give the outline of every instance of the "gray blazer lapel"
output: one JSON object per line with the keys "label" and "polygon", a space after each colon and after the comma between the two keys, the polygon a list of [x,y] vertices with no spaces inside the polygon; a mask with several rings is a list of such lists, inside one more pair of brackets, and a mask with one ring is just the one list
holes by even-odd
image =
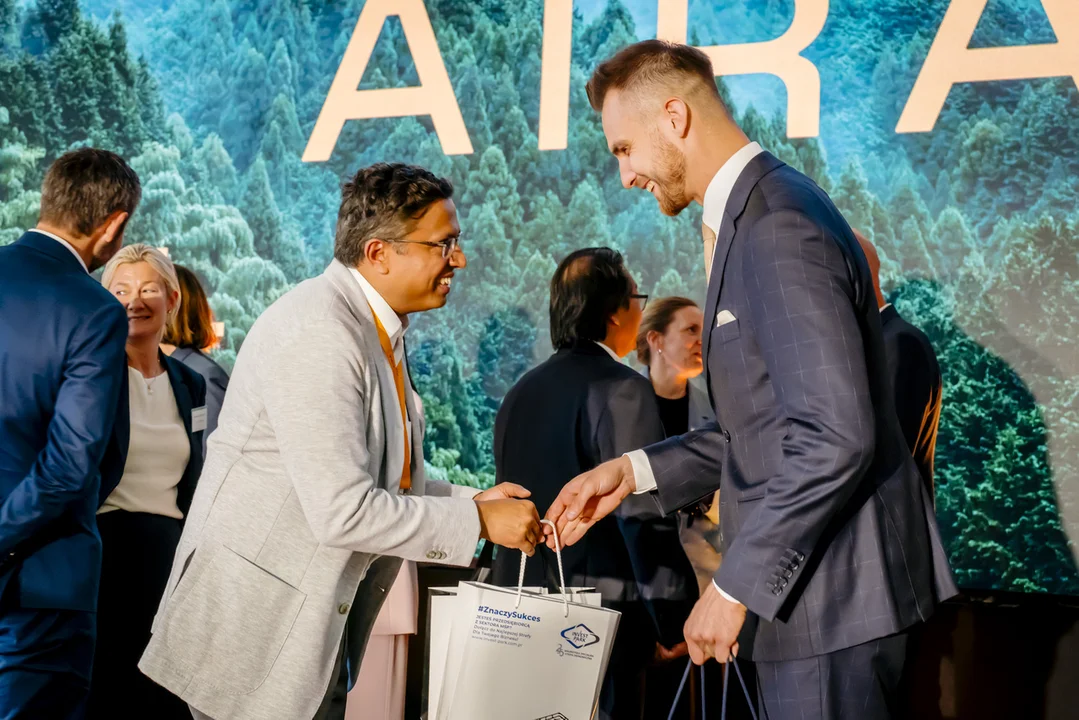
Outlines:
{"label": "gray blazer lapel", "polygon": [[[357,322],[364,345],[359,351],[368,359],[369,367],[373,365],[377,373],[382,411],[382,421],[385,438],[385,449],[380,467],[379,485],[386,489],[395,489],[403,468],[404,449],[403,445],[404,427],[392,370],[383,353],[372,310],[361,288],[347,267],[335,259],[326,270],[326,275],[347,301]],[[409,399],[406,391],[406,408]]]}

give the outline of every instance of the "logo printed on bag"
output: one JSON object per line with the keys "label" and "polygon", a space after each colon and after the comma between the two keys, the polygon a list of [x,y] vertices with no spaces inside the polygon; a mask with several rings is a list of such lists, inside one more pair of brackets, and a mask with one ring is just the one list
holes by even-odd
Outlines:
{"label": "logo printed on bag", "polygon": [[587,627],[583,624],[579,624],[573,627],[562,630],[561,636],[571,645],[576,649],[580,649],[595,644],[599,642],[600,638]]}

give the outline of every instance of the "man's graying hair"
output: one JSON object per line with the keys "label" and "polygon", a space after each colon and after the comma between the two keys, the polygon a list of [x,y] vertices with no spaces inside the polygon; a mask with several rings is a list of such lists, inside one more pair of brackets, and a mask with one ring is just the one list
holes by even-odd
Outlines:
{"label": "man's graying hair", "polygon": [[432,203],[453,198],[453,184],[447,179],[441,178],[421,167],[397,163],[377,163],[358,171],[352,179],[344,184],[336,229],[334,257],[348,267],[355,267],[363,260],[365,246],[372,238],[388,241],[401,239],[410,232],[412,223],[420,218]]}

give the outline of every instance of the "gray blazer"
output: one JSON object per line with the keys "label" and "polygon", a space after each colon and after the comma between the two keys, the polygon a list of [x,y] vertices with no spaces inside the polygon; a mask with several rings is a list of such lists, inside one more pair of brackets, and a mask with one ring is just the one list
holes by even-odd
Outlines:
{"label": "gray blazer", "polygon": [[403,428],[391,367],[384,359],[368,301],[346,267],[335,261],[322,276],[303,282],[272,305],[254,324],[238,356],[217,430],[209,440],[209,452],[140,668],[149,677],[215,720],[258,718],[292,720],[312,718],[325,695],[347,622],[348,666],[357,673],[370,628],[400,565],[400,558],[466,566],[472,559],[480,531],[473,497],[475,490],[425,481],[422,450],[424,423],[421,402],[413,390],[405,394],[412,425],[412,494],[397,493],[404,455]]}
{"label": "gray blazer", "polygon": [[206,382],[206,395],[207,421],[202,438],[202,449],[205,456],[209,436],[213,433],[217,426],[221,408],[223,403],[229,380],[228,372],[209,356],[195,348],[177,348],[170,357],[177,360],[201,375]]}

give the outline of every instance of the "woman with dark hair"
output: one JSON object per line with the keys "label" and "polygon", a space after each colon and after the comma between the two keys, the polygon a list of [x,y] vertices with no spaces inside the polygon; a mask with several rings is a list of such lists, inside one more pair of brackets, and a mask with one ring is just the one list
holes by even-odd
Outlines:
{"label": "woman with dark hair", "polygon": [[213,328],[213,316],[205,293],[195,274],[181,265],[174,264],[180,287],[180,307],[168,324],[161,348],[169,356],[196,371],[205,379],[207,388],[206,397],[207,418],[206,429],[203,435],[203,452],[206,452],[206,442],[211,433],[215,430],[229,380],[228,372],[203,351],[215,345],[218,339]]}
{"label": "woman with dark hair", "polygon": [[667,437],[683,434],[711,420],[711,410],[706,393],[688,382],[703,372],[701,336],[703,320],[702,312],[694,301],[683,297],[665,297],[652,301],[645,311],[638,331],[636,347],[638,361],[646,367],[645,374],[652,382]]}

